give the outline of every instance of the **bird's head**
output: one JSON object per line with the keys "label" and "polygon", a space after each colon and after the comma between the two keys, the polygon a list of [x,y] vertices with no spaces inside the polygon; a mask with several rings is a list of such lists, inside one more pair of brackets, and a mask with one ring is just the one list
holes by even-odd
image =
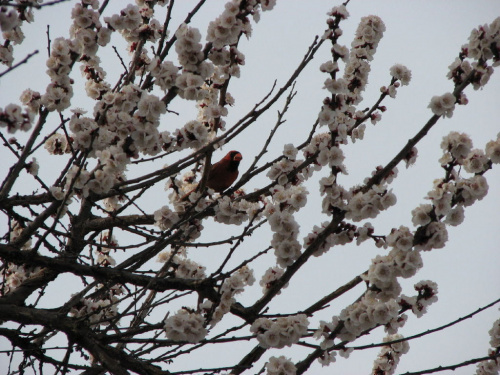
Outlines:
{"label": "bird's head", "polygon": [[225,160],[232,161],[236,161],[238,162],[242,160],[242,156],[240,152],[236,151],[232,150],[234,151],[230,151],[224,158]]}
{"label": "bird's head", "polygon": [[240,152],[232,150],[222,159],[229,163],[228,169],[232,171],[234,171],[238,169],[239,164],[242,159],[242,156]]}

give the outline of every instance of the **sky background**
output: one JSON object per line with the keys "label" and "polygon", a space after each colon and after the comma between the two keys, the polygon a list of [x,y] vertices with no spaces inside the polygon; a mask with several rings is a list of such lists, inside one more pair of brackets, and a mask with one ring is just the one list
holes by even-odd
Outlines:
{"label": "sky background", "polygon": [[[427,106],[432,96],[452,91],[453,85],[446,77],[448,66],[452,63],[474,27],[491,22],[500,15],[500,2],[493,0],[460,1],[354,0],[347,6],[351,17],[340,25],[344,33],[338,42],[349,46],[361,17],[372,14],[380,16],[386,25],[386,31],[377,51],[361,108],[370,107],[380,95],[379,87],[390,82],[389,69],[395,62],[405,65],[413,71],[411,84],[399,89],[396,99],[385,99],[388,110],[376,126],[367,124],[364,140],[344,148],[349,175],[340,177],[344,187],[360,184],[376,166],[386,164],[432,115]],[[413,278],[402,283],[405,294],[412,295],[412,285],[421,280],[431,279],[439,284],[439,301],[430,307],[429,313],[418,319],[412,316],[400,333],[408,336],[445,324],[497,299],[500,294],[500,249],[499,212],[500,172],[497,166],[486,175],[490,187],[488,196],[465,210],[465,222],[457,228],[448,227],[449,239],[446,247],[423,254],[424,268]],[[242,67],[241,78],[232,81],[228,91],[237,99],[226,120],[229,127],[246,113],[269,92],[275,79],[280,88],[299,63],[315,36],[324,33],[327,10],[341,2],[313,0],[280,0],[273,11],[263,13],[249,41],[243,39],[239,47],[246,57],[246,65]],[[399,203],[372,221],[377,234],[388,234],[391,228],[405,225],[412,228],[410,210],[427,201],[423,198],[432,187],[432,180],[444,176],[439,164],[441,138],[452,130],[469,133],[476,148],[481,148],[500,131],[500,74],[496,71],[484,90],[466,89],[469,105],[456,108],[452,119],[441,120],[418,146],[419,154],[416,165],[408,169],[400,165],[398,179],[391,185]],[[305,308],[325,294],[365,271],[374,257],[385,252],[367,243],[358,247],[353,245],[332,249],[322,257],[312,259],[276,300],[270,304],[270,312],[291,312]],[[444,331],[410,342],[410,352],[402,358],[397,373],[453,364],[487,355],[489,338],[487,331],[500,315],[496,306]],[[75,1],[55,7],[48,7],[35,14],[35,24],[23,27],[27,40],[15,49],[17,61],[36,48],[41,51],[33,60],[0,80],[0,107],[18,100],[20,93],[27,87],[42,92],[49,81],[45,74],[46,44],[46,25],[50,24],[51,39],[68,35],[71,8]],[[329,47],[326,43],[296,83],[297,95],[286,117],[287,122],[279,129],[266,160],[278,156],[286,143],[300,144],[307,135],[327,92],[322,89],[326,76],[318,71],[319,65],[330,58]],[[276,112],[283,105],[281,100],[251,128],[214,155],[215,161],[233,148],[243,153],[240,170],[244,171],[250,164],[276,120]],[[335,364],[322,369],[317,363],[309,372],[316,374],[368,374],[379,349],[354,351],[349,360],[339,359]],[[300,212],[301,240],[313,226],[328,219],[320,214],[321,201],[316,178],[307,183],[309,205]],[[172,130],[197,116],[194,103],[175,100],[169,109],[180,112],[180,117],[169,116],[164,120]],[[204,39],[208,23],[221,12],[225,1],[212,0],[193,18],[192,25],[200,29]],[[218,266],[227,248],[210,250],[202,249],[190,252],[190,256],[209,268]],[[101,57],[110,82],[114,83],[121,72],[117,58],[109,46]],[[357,298],[364,291],[362,284],[355,291],[336,300],[321,319],[328,319]],[[253,254],[267,246],[271,233],[267,232],[245,242],[244,250]],[[172,25],[178,25],[196,1],[183,0],[176,3]],[[58,160],[40,153],[40,174],[49,178],[57,166]],[[192,359],[185,358],[188,368],[209,367],[220,363],[221,353],[215,351],[202,359],[203,363],[192,366]],[[77,88],[81,81],[75,84],[75,106],[92,111],[93,103]],[[270,254],[255,263],[257,282],[265,269],[273,264],[274,256]],[[251,302],[260,291],[258,283],[241,297],[241,303]],[[244,187],[249,192],[267,182],[266,176],[260,176]],[[105,15],[112,15],[127,2],[111,1]],[[159,207],[157,199],[150,200],[142,206],[150,214]],[[305,352],[301,348],[286,348],[276,354],[288,356]],[[240,229],[218,226],[212,232],[214,240],[223,228],[229,234]],[[359,344],[379,341],[384,334],[380,333],[360,340]],[[455,370],[454,374],[469,374],[475,372],[475,366]],[[16,185],[18,191],[27,193],[34,188],[29,182],[24,186]],[[0,171],[3,177],[10,164],[1,162]],[[110,45],[124,46],[115,34]],[[158,195],[167,199],[162,186],[158,186]],[[239,346],[231,347],[239,360]],[[9,160],[5,150],[1,150],[2,160]],[[72,77],[80,79],[79,71],[75,69]],[[234,261],[244,259],[249,254],[242,254]],[[210,240],[210,232],[202,238]],[[61,293],[72,294],[69,288]]]}

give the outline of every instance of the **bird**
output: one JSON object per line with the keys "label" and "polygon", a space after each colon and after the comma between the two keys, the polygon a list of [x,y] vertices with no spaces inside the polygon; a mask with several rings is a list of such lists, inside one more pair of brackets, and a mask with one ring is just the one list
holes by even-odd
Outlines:
{"label": "bird", "polygon": [[211,166],[207,180],[206,186],[212,189],[216,192],[220,193],[222,192],[231,186],[238,176],[239,172],[238,169],[240,162],[242,159],[242,155],[239,151],[231,151],[219,161]]}

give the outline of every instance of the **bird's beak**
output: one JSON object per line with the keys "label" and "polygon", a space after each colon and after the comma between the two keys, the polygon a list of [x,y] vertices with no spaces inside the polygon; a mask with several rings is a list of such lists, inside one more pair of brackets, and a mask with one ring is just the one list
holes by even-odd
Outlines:
{"label": "bird's beak", "polygon": [[238,153],[234,155],[233,160],[237,161],[241,161],[242,159],[242,155],[239,153]]}

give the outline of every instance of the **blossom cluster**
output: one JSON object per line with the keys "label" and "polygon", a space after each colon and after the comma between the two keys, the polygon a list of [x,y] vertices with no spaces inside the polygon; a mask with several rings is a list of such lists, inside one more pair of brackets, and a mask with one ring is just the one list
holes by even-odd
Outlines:
{"label": "blossom cluster", "polygon": [[[237,17],[240,13],[240,1],[236,0],[233,0],[225,4],[225,9],[223,13],[213,21],[210,22],[207,32],[207,40],[212,43],[215,50],[220,50],[227,46],[236,44],[241,33],[250,34],[251,30],[248,20],[242,20],[241,17]],[[251,2],[249,2],[249,7],[252,7]]]}
{"label": "blossom cluster", "polygon": [[[492,359],[487,361],[481,362],[477,366],[475,375],[497,375],[500,371],[500,363],[497,359]],[[497,355],[500,347],[500,318],[494,322],[492,327],[488,332],[490,336],[490,345],[492,349],[490,350],[489,355],[493,356]]]}
{"label": "blossom cluster", "polygon": [[[343,322],[343,327],[338,336],[341,340],[352,341],[364,331],[373,328],[378,325],[386,325],[393,328],[399,324],[404,324],[404,321],[398,321],[400,306],[395,299],[390,299],[385,302],[379,299],[377,294],[368,293],[359,300],[342,310],[338,318]],[[335,323],[335,316],[331,323]]]}
{"label": "blossom cluster", "polygon": [[360,191],[352,195],[348,202],[346,209],[346,218],[355,221],[360,221],[369,218],[375,218],[382,211],[387,209],[396,204],[397,199],[391,190],[386,189],[384,186],[376,185],[366,192]]}
{"label": "blossom cluster", "polygon": [[[336,245],[344,245],[351,242],[355,236],[355,227],[350,225],[342,226],[337,230],[333,233],[329,234],[319,245],[317,249],[313,254],[315,256],[319,256],[325,253],[332,247]],[[326,221],[319,226],[315,225],[309,234],[305,237],[303,241],[304,247],[307,247],[311,245],[329,224],[330,223]]]}
{"label": "blossom cluster", "polygon": [[66,136],[59,133],[54,133],[45,141],[44,146],[47,151],[51,154],[56,155],[62,155],[65,153],[70,153],[71,151],[70,144]]}
{"label": "blossom cluster", "polygon": [[[472,31],[469,37],[469,42],[462,47],[463,50],[466,57],[473,59],[474,61],[471,65],[474,70],[475,68],[476,73],[472,79],[472,85],[476,90],[484,86],[489,80],[493,72],[493,67],[500,65],[500,17],[497,17],[491,24],[487,24],[480,26]],[[493,60],[492,66],[488,66],[487,63],[489,60]],[[454,75],[452,71],[451,75]]]}
{"label": "blossom cluster", "polygon": [[235,200],[228,196],[224,196],[217,200],[217,204],[214,208],[215,212],[214,220],[221,223],[239,225],[250,218],[255,217],[260,212],[260,204],[257,202],[250,202],[243,199],[239,200]]}
{"label": "blossom cluster", "polygon": [[349,89],[348,97],[353,104],[357,104],[362,100],[361,93],[368,82],[368,75],[370,71],[370,66],[368,62],[372,60],[385,30],[385,25],[381,19],[377,16],[373,16],[362,17],[356,32],[356,36],[351,45],[351,50],[348,62],[345,68],[344,79],[348,82],[347,86]]}
{"label": "blossom cluster", "polygon": [[[204,91],[204,97],[197,102],[197,107],[199,111],[197,119],[209,129],[210,129],[213,134],[219,130],[225,130],[225,121],[223,118],[228,115],[228,110],[225,106],[220,104],[219,96],[221,93],[216,82],[218,78],[217,74],[215,72],[211,77],[215,84],[210,85],[204,84],[202,88]],[[224,98],[220,98],[227,105],[234,105],[234,100],[230,93],[226,92]],[[210,140],[212,140],[211,136]]]}
{"label": "blossom cluster", "polygon": [[396,79],[400,81],[402,85],[408,85],[412,77],[411,72],[406,66],[400,64],[396,64],[390,68],[390,74]]}
{"label": "blossom cluster", "polygon": [[[406,66],[399,64],[394,64],[390,69],[390,73],[393,78],[392,79],[391,83],[388,87],[384,86],[380,87],[380,91],[384,94],[388,95],[392,98],[396,98],[397,90],[401,85],[408,85],[411,79],[411,72]],[[381,120],[381,115],[378,111],[371,114],[371,122],[374,124]],[[383,112],[385,109],[385,107],[378,107]]]}
{"label": "blossom cluster", "polygon": [[179,221],[179,215],[175,212],[171,210],[168,206],[163,206],[163,207],[154,212],[155,225],[159,227],[163,231],[170,229],[171,227]]}
{"label": "blossom cluster", "polygon": [[[140,153],[154,155],[161,151],[165,141],[171,144],[169,133],[159,133],[160,116],[166,112],[165,104],[155,95],[144,93],[136,84],[124,85],[118,92],[107,92],[96,106],[94,112],[94,116],[105,116],[105,125],[99,127],[99,134],[95,136],[92,145],[92,149],[101,150],[107,148],[116,143],[118,147],[121,147],[128,157],[138,157]],[[131,113],[136,107],[137,111],[131,116]]]}
{"label": "blossom cluster", "polygon": [[154,57],[146,68],[151,73],[151,76],[155,78],[154,83],[155,84],[165,91],[168,90],[174,86],[179,75],[179,68],[170,61],[161,62],[159,57]]}
{"label": "blossom cluster", "polygon": [[180,253],[176,254],[169,251],[159,253],[157,261],[161,263],[168,263],[169,267],[166,272],[176,278],[185,279],[194,279],[199,280],[205,278],[206,276],[205,272],[206,268],[199,264],[186,257],[185,254]]}
{"label": "blossom cluster", "polygon": [[[115,285],[110,288],[106,287],[106,292],[102,297],[96,300],[92,298],[84,298],[79,301],[79,303],[72,307],[69,313],[69,315],[75,318],[84,318],[88,320],[92,328],[96,328],[100,325],[106,326],[110,324],[111,320],[114,320],[118,314],[118,306],[119,298],[118,296],[123,294],[125,289],[120,285]],[[102,284],[97,289],[103,289]]]}
{"label": "blossom cluster", "polygon": [[72,82],[69,76],[71,69],[71,65],[73,62],[72,51],[75,47],[72,40],[61,38],[56,38],[51,44],[51,52],[46,64],[48,68],[47,73],[51,79],[51,83],[47,86],[45,93],[41,97],[40,103],[49,111],[62,111],[68,108],[71,104],[71,99],[73,95],[73,91]]}
{"label": "blossom cluster", "polygon": [[245,65],[245,56],[237,49],[237,43],[242,34],[250,37],[252,30],[248,15],[252,15],[256,23],[260,17],[260,8],[264,11],[270,10],[274,7],[276,0],[267,1],[255,0],[246,1],[242,7],[240,0],[231,0],[225,4],[225,8],[221,15],[209,23],[206,40],[212,45],[208,57],[211,60],[215,67],[213,78],[215,83],[221,84],[232,76],[236,77],[240,77],[240,65]]}
{"label": "blossom cluster", "polygon": [[[210,323],[211,326],[215,326],[218,322],[222,320],[223,316],[229,312],[231,307],[236,301],[234,296],[243,292],[246,285],[247,286],[252,286],[255,280],[253,272],[247,265],[240,268],[222,283],[219,291],[220,295],[220,300],[216,306],[211,316]],[[215,306],[211,301],[205,301],[201,306],[204,310],[209,311]]]}
{"label": "blossom cluster", "polygon": [[[11,243],[16,241],[23,233],[24,230],[26,226],[23,222],[20,222],[15,219],[11,221],[10,228],[9,239]],[[31,239],[24,243],[22,250],[30,250],[32,244]]]}
{"label": "blossom cluster", "polygon": [[394,343],[389,342],[403,339],[403,335],[396,334],[394,335],[390,335],[385,337],[382,341],[388,343],[387,345],[383,346],[377,358],[374,362],[373,369],[372,373],[379,375],[390,375],[394,374],[398,364],[402,355],[407,353],[409,350],[409,346],[408,341],[402,341]]}
{"label": "blossom cluster", "polygon": [[[274,266],[276,267],[272,267],[268,268],[264,274],[259,282],[259,284],[262,288],[262,292],[265,294],[277,280],[281,278],[285,271],[284,269],[278,266]],[[287,287],[288,283],[282,287],[282,290],[283,289]],[[281,294],[281,289],[280,290],[277,294]]]}
{"label": "blossom cluster", "polygon": [[283,356],[275,357],[273,356],[269,358],[269,362],[266,365],[267,375],[296,375],[296,367],[290,359]]}
{"label": "blossom cluster", "polygon": [[111,30],[101,25],[99,12],[95,9],[98,7],[98,3],[94,2],[93,7],[88,7],[78,3],[73,8],[71,16],[73,23],[70,28],[70,35],[74,42],[74,51],[82,55],[95,56],[99,46],[105,46],[110,40]]}
{"label": "blossom cluster", "polygon": [[[145,41],[154,42],[160,38],[162,31],[162,26],[160,22],[153,18],[154,13],[154,9],[150,6],[150,2],[142,2],[140,6],[129,4],[117,14],[104,18],[104,22],[106,22],[110,30],[118,31],[129,44],[129,52],[134,52],[138,42]],[[148,63],[145,53],[142,51],[141,63]],[[162,6],[165,5],[165,1],[158,1],[157,4]]]}
{"label": "blossom cluster", "polygon": [[433,96],[430,103],[428,107],[429,107],[434,114],[438,116],[445,116],[451,118],[457,101],[456,97],[451,93],[446,93],[440,96]]}
{"label": "blossom cluster", "polygon": [[273,233],[273,237],[270,245],[274,248],[274,252],[277,258],[277,264],[282,267],[288,267],[301,255],[301,246],[297,239],[299,231],[299,225],[296,221],[292,213],[287,209],[281,210],[279,204],[268,204],[264,212],[267,218]]}
{"label": "blossom cluster", "polygon": [[[411,250],[412,242],[412,237],[405,227],[400,227],[399,230],[393,231],[394,236],[404,235],[408,234],[410,238],[399,238],[396,246],[392,248],[388,255],[379,255],[374,258],[371,265],[368,270],[367,274],[362,277],[380,291],[377,297],[385,300],[398,297],[401,291],[401,288],[397,279],[399,277],[408,278],[414,276],[423,265],[422,259],[419,250]],[[406,247],[406,241],[410,241],[409,247]]]}
{"label": "blossom cluster", "polygon": [[185,309],[181,309],[175,314],[165,319],[164,326],[165,333],[168,339],[178,342],[198,343],[206,337],[207,331],[204,325],[204,320],[203,316],[197,313],[189,311]]}
{"label": "blossom cluster", "polygon": [[280,317],[274,320],[266,318],[260,318],[254,321],[250,329],[252,333],[255,333],[260,346],[264,348],[282,348],[298,342],[302,336],[306,335],[309,322],[306,315],[301,314],[284,317]]}
{"label": "blossom cluster", "polygon": [[15,104],[9,104],[3,108],[0,107],[0,128],[7,128],[8,133],[14,133],[19,130],[23,131],[27,131],[31,128],[34,117],[34,113],[28,110],[23,112],[21,107]]}
{"label": "blossom cluster", "polygon": [[24,0],[22,6],[15,8],[14,7],[10,8],[6,6],[0,7],[0,30],[5,41],[0,44],[0,63],[4,64],[10,67],[14,61],[13,52],[13,45],[20,45],[24,40],[25,36],[21,28],[24,20],[30,23],[34,21],[34,15],[32,11],[32,7],[37,6],[43,1],[41,0]]}
{"label": "blossom cluster", "polygon": [[497,375],[500,371],[500,362],[497,360],[488,360],[486,361],[480,362],[477,366],[477,367],[475,375]]}
{"label": "blossom cluster", "polygon": [[29,278],[39,274],[42,268],[38,267],[28,267],[24,265],[16,265],[12,263],[9,263],[2,272],[0,276],[0,293],[3,295],[10,293],[20,286],[23,282]]}
{"label": "blossom cluster", "polygon": [[489,331],[490,338],[491,338],[489,343],[492,348],[499,348],[500,346],[500,319],[499,319],[494,322],[492,327]]}
{"label": "blossom cluster", "polygon": [[[283,156],[284,157],[275,162],[269,169],[266,175],[269,179],[274,180],[281,186],[285,186],[290,183],[289,179],[288,174],[296,169],[304,161],[296,159],[296,156],[298,151],[292,144],[288,144],[284,146]],[[294,184],[303,180],[308,176],[303,174],[297,174],[293,180]]]}
{"label": "blossom cluster", "polygon": [[183,73],[176,78],[176,85],[179,90],[179,95],[183,98],[189,100],[201,100],[207,94],[201,88],[205,80],[212,75],[214,69],[211,63],[204,60],[204,55],[200,41],[202,36],[198,30],[183,24],[176,32],[177,40],[175,46],[179,61],[183,68]]}
{"label": "blossom cluster", "polygon": [[96,263],[104,267],[113,266],[116,264],[116,260],[109,254],[118,244],[117,240],[114,235],[113,235],[108,232],[102,232],[100,236],[100,242],[102,245],[97,248],[95,252],[97,255]]}
{"label": "blossom cluster", "polygon": [[404,324],[407,318],[405,314],[400,314],[401,309],[411,309],[419,318],[427,311],[427,307],[437,300],[437,284],[431,281],[421,281],[414,286],[418,293],[414,298],[401,295],[401,287],[396,279],[400,277],[407,278],[413,276],[423,265],[419,250],[413,250],[413,236],[409,229],[403,226],[394,230],[386,237],[386,245],[393,247],[388,255],[383,256],[379,255],[374,259],[367,273],[362,276],[370,285],[370,290],[358,301],[344,309],[338,317],[333,317],[332,322],[322,322],[315,334],[316,338],[324,338],[320,346],[325,350],[333,345],[333,341],[329,334],[339,327],[336,337],[342,340],[352,341],[363,332],[382,324],[390,334],[395,334]]}
{"label": "blossom cluster", "polygon": [[428,280],[423,280],[414,285],[415,289],[418,293],[416,296],[410,297],[402,295],[399,300],[400,305],[405,308],[411,308],[412,312],[418,317],[423,316],[427,311],[428,306],[437,301],[438,286],[435,282]]}

